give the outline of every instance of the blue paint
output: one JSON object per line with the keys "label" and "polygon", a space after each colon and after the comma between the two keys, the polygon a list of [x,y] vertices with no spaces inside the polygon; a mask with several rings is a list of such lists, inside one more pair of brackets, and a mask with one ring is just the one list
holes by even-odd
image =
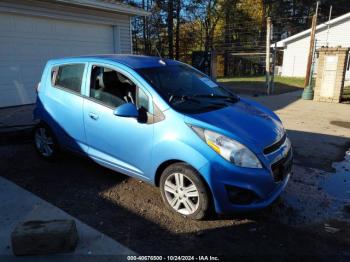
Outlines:
{"label": "blue paint", "polygon": [[130,117],[137,118],[139,115],[138,110],[134,104],[130,103],[126,103],[118,107],[114,110],[114,115],[122,117]]}
{"label": "blue paint", "polygon": [[[286,133],[280,120],[272,111],[250,100],[236,97],[210,82],[208,89],[233,96],[229,99],[217,98],[191,98],[184,95],[179,103],[187,104],[186,113],[176,108],[154,87],[150,81],[142,76],[139,69],[184,66],[181,62],[166,59],[162,62],[156,57],[117,55],[106,55],[104,56],[90,56],[52,60],[47,63],[42,79],[35,112],[35,118],[47,123],[52,129],[61,146],[88,156],[104,166],[153,184],[157,183],[157,170],[166,161],[179,161],[186,162],[198,171],[208,186],[212,194],[217,213],[236,211],[247,211],[266,207],[278,197],[288,183],[289,173],[279,182],[274,181],[271,167],[274,162],[283,160],[288,153],[291,162],[292,154],[289,144],[285,142],[269,155],[264,154],[264,149],[279,140]],[[119,71],[144,91],[150,100],[148,114],[154,122],[144,122],[137,119],[134,105],[125,104],[116,109],[104,105],[89,98],[91,67],[97,64]],[[262,168],[243,167],[234,164],[214,151],[193,128],[213,131],[244,146],[260,164]],[[83,80],[81,94],[74,94],[52,86],[51,71],[56,65],[82,63],[86,65]],[[234,204],[230,201],[227,189],[228,185],[255,193],[256,199],[251,204]],[[195,113],[191,113],[191,107],[202,107],[207,109]],[[191,68],[200,78],[207,77]],[[209,81],[200,79],[204,86]]]}

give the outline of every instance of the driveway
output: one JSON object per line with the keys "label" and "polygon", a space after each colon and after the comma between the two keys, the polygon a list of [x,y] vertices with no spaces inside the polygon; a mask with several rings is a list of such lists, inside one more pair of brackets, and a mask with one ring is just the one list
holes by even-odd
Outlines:
{"label": "driveway", "polygon": [[[329,261],[330,257],[334,259],[350,255],[350,229],[347,218],[347,212],[342,205],[347,203],[345,198],[341,201],[327,193],[321,183],[336,174],[332,162],[343,161],[347,142],[350,138],[349,129],[338,125],[347,121],[350,106],[322,104],[306,101],[298,100],[298,94],[294,93],[280,96],[257,98],[261,102],[273,108],[283,120],[297,152],[296,164],[291,182],[279,201],[266,210],[253,213],[222,217],[215,217],[206,221],[191,221],[168,211],[163,205],[158,189],[139,181],[100,167],[92,161],[65,153],[57,163],[47,163],[37,156],[32,145],[27,143],[0,145],[0,175],[10,180],[35,194],[138,253],[151,255],[160,254],[187,255],[191,254],[253,257],[263,259],[276,258],[295,261],[295,256],[307,255],[309,260],[322,261]],[[341,169],[348,163],[340,162],[337,166]]]}
{"label": "driveway", "polygon": [[332,163],[344,159],[344,153],[350,146],[350,104],[334,104],[310,101],[300,99],[302,91],[273,96],[269,96],[253,97],[251,98],[273,110],[281,119],[292,141],[295,154],[295,163],[303,166],[315,168],[327,171],[334,171]]}

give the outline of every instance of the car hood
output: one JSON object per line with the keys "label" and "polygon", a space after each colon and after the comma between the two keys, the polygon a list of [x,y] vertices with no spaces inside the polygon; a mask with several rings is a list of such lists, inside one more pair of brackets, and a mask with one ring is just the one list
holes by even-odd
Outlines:
{"label": "car hood", "polygon": [[218,110],[197,114],[191,114],[190,118],[203,122],[213,127],[213,131],[217,131],[227,135],[244,144],[257,153],[261,153],[264,148],[279,140],[284,135],[285,131],[281,122],[277,116],[273,112],[257,103],[246,99],[240,99],[239,101],[227,107]]}

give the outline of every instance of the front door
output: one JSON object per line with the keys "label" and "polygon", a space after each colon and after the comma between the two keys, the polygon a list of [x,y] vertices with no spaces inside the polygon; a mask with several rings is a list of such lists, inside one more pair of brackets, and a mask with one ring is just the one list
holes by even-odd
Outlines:
{"label": "front door", "polygon": [[148,167],[150,166],[151,160],[153,141],[153,124],[134,118],[119,117],[113,114],[115,108],[125,103],[134,103],[138,107],[140,112],[150,111],[151,97],[145,90],[135,85],[129,73],[111,66],[91,64],[89,68],[90,79],[90,83],[88,84],[86,98],[84,102],[84,119],[87,141],[89,146],[88,153],[94,160],[105,166],[129,175],[138,177],[144,180],[148,180]]}

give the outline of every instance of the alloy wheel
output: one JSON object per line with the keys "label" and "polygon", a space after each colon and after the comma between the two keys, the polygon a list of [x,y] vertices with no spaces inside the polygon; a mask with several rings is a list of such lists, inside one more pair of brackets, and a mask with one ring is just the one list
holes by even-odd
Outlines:
{"label": "alloy wheel", "polygon": [[35,136],[35,144],[39,152],[45,157],[50,157],[53,155],[54,151],[54,144],[53,137],[51,136],[49,131],[44,127],[40,127],[36,129]]}
{"label": "alloy wheel", "polygon": [[192,214],[196,212],[199,206],[199,192],[196,186],[192,180],[184,174],[180,173],[174,173],[169,176],[166,180],[164,184],[164,190],[166,199],[171,207],[177,212],[184,215],[188,215]]}

